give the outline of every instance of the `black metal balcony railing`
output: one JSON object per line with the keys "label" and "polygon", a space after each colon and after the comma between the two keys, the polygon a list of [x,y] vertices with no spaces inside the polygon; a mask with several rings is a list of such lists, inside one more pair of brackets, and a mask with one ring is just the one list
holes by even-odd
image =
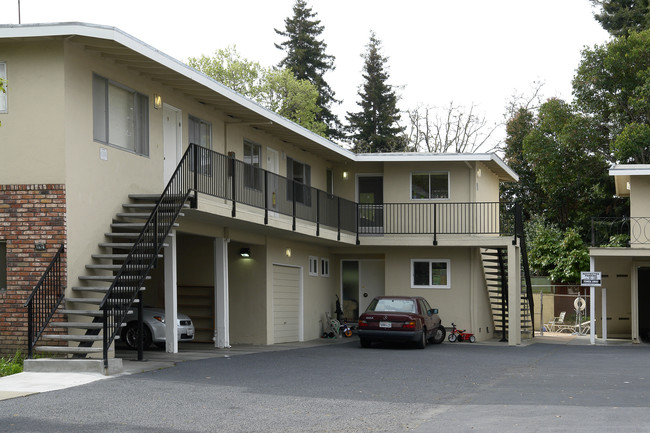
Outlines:
{"label": "black metal balcony railing", "polygon": [[65,247],[61,245],[24,305],[28,308],[28,358],[32,359],[33,353],[33,349],[44,330],[54,315],[57,309],[64,297],[64,275],[62,259]]}
{"label": "black metal balcony railing", "polygon": [[360,234],[376,235],[395,234],[429,234],[434,236],[434,244],[438,234],[471,234],[514,235],[514,204],[501,202],[459,203],[405,203],[359,204],[298,182],[202,147],[193,145],[197,150],[197,165],[199,169],[195,171],[195,192],[232,201],[232,217],[236,216],[238,203],[264,210],[264,223],[268,224],[270,215],[284,215],[293,218],[293,229],[296,230],[296,219],[315,223],[317,237],[322,226],[337,230],[339,240],[342,231],[357,235],[357,242]]}
{"label": "black metal balcony railing", "polygon": [[650,217],[603,217],[601,218],[592,218],[592,224],[591,231],[593,247],[628,247],[632,245],[650,244]]}

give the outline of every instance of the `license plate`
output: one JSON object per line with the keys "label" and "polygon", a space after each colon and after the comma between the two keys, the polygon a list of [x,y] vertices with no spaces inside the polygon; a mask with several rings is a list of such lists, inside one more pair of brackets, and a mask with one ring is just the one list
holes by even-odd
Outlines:
{"label": "license plate", "polygon": [[391,322],[387,322],[381,321],[379,323],[379,327],[382,328],[391,328],[392,325]]}

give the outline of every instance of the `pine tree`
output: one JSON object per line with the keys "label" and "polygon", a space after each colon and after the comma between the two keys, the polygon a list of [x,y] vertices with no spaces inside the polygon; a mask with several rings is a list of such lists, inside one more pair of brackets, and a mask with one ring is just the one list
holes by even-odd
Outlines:
{"label": "pine tree", "polygon": [[319,97],[317,103],[321,109],[318,120],[327,125],[327,136],[331,138],[341,138],[340,127],[340,122],[336,115],[331,112],[332,103],[340,103],[334,97],[334,93],[324,78],[324,74],[328,71],[334,70],[334,56],[325,53],[327,46],[323,41],[318,39],[324,28],[308,6],[306,0],[296,0],[293,9],[294,17],[285,19],[285,31],[274,29],[276,33],[286,39],[279,44],[275,44],[276,48],[284,50],[286,54],[285,58],[278,64],[280,68],[290,69],[298,79],[307,80],[316,86],[319,92]]}
{"label": "pine tree", "polygon": [[363,77],[364,81],[358,93],[361,101],[356,104],[362,108],[360,112],[352,113],[348,112],[346,116],[349,125],[347,126],[348,138],[353,144],[355,152],[392,152],[405,150],[406,142],[403,132],[405,128],[398,125],[401,118],[397,105],[398,98],[393,87],[387,83],[389,76],[386,65],[388,59],[380,54],[381,43],[376,37],[375,33],[371,32],[370,38],[364,57]]}
{"label": "pine tree", "polygon": [[600,13],[596,13],[594,17],[601,25],[601,26],[613,36],[617,37],[622,36],[627,37],[631,31],[635,31],[639,32],[650,28],[650,1],[646,0],[590,0],[593,5],[600,8]]}

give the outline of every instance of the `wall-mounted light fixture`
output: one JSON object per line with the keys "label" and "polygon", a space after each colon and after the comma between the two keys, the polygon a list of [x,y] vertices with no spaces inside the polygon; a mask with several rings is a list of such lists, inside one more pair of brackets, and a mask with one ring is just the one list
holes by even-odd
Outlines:
{"label": "wall-mounted light fixture", "polygon": [[342,172],[342,176],[343,180],[347,180],[349,176],[349,174],[347,170],[345,170]]}
{"label": "wall-mounted light fixture", "polygon": [[240,256],[245,258],[249,258],[250,256],[250,248],[242,248],[240,251]]}
{"label": "wall-mounted light fixture", "polygon": [[291,248],[287,248],[286,247],[285,254],[287,257],[291,257],[291,253],[292,254]]}
{"label": "wall-mounted light fixture", "polygon": [[154,94],[154,108],[156,109],[160,109],[162,106],[162,99],[160,95],[156,94]]}
{"label": "wall-mounted light fixture", "polygon": [[479,169],[481,168],[477,169],[476,173],[477,175],[477,177],[481,177],[482,173],[481,169]]}
{"label": "wall-mounted light fixture", "polygon": [[626,188],[629,192],[631,190],[630,183],[628,180],[626,183]]}

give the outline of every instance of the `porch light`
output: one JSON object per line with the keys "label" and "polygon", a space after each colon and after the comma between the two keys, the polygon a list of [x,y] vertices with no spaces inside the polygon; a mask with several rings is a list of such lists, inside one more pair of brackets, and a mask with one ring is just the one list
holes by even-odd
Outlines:
{"label": "porch light", "polygon": [[629,192],[630,188],[630,183],[628,180],[626,183],[626,188]]}
{"label": "porch light", "polygon": [[291,253],[291,248],[286,248],[285,253],[285,254],[287,257],[291,257],[292,251]]}
{"label": "porch light", "polygon": [[342,178],[345,180],[347,180],[349,176],[349,174],[347,170],[346,170],[342,172]]}
{"label": "porch light", "polygon": [[242,248],[240,251],[240,256],[245,258],[249,258],[250,256],[250,248]]}
{"label": "porch light", "polygon": [[154,108],[156,109],[160,109],[162,105],[162,99],[160,95],[156,94],[154,94]]}

